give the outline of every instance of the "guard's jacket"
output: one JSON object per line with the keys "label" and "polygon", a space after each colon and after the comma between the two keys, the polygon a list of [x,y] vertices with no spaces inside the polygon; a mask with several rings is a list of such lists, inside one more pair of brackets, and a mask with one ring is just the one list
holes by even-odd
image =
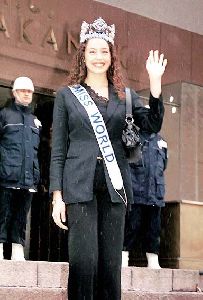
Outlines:
{"label": "guard's jacket", "polygon": [[1,109],[0,114],[0,186],[13,188],[22,188],[27,189],[32,188],[36,189],[39,179],[39,167],[37,154],[39,143],[39,130],[36,117],[31,112],[31,108],[19,105],[14,102],[9,106]]}
{"label": "guard's jacket", "polygon": [[159,134],[153,133],[149,133],[140,131],[140,137],[142,144],[142,158],[136,163],[131,163],[130,166],[132,180],[133,192],[133,202],[138,204],[151,205],[162,207],[165,205],[164,200],[165,191],[164,172],[166,168],[167,164],[167,143],[162,138]]}

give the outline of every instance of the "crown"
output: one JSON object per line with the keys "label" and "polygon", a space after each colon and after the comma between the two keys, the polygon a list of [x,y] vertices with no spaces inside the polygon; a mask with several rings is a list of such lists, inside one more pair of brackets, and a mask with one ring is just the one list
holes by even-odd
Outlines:
{"label": "crown", "polygon": [[100,16],[99,18],[95,20],[92,24],[88,24],[87,22],[83,21],[81,26],[80,39],[80,43],[82,43],[90,39],[95,38],[101,38],[114,45],[115,29],[115,25],[113,24],[109,26]]}

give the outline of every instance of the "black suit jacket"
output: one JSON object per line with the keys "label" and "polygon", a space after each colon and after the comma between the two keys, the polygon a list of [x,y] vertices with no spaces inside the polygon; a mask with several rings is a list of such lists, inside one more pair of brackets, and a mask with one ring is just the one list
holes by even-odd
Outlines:
{"label": "black suit jacket", "polygon": [[[58,90],[54,106],[53,121],[52,148],[50,174],[50,192],[60,189],[63,193],[63,198],[66,203],[75,203],[93,200],[93,186],[95,170],[99,149],[94,132],[85,109],[78,100],[72,93],[68,87]],[[122,176],[128,200],[131,204],[132,200],[132,192],[130,172],[128,163],[122,143],[122,132],[125,125],[125,115],[126,109],[124,100],[120,100],[114,90],[113,86],[109,85],[109,101],[107,109],[107,115],[106,126]],[[131,90],[132,98],[132,110],[135,122],[137,126],[150,132],[158,132],[161,128],[164,112],[163,101],[155,98],[150,95],[149,103],[150,109],[144,107],[140,102],[137,94]],[[112,202],[122,202],[121,198],[114,190],[109,177],[105,168],[106,181]]]}

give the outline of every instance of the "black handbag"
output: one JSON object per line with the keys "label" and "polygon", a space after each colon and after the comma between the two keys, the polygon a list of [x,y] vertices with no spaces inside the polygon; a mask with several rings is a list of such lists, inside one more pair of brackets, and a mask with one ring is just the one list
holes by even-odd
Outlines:
{"label": "black handbag", "polygon": [[130,164],[131,163],[135,163],[139,160],[140,160],[142,156],[142,151],[141,153],[142,148],[142,144],[140,140],[139,130],[137,126],[134,124],[134,120],[132,114],[132,104],[131,93],[129,88],[125,88],[126,94],[126,110],[125,129],[123,130],[122,139],[126,153],[127,158]]}

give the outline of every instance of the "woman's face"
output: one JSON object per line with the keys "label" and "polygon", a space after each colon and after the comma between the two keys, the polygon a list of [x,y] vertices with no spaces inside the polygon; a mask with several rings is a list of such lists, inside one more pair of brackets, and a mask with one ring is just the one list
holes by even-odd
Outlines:
{"label": "woman's face", "polygon": [[111,64],[111,55],[108,43],[104,40],[99,38],[94,38],[89,40],[88,41],[85,50],[85,62],[87,70],[87,73],[99,74],[103,74],[107,72],[108,69]]}

